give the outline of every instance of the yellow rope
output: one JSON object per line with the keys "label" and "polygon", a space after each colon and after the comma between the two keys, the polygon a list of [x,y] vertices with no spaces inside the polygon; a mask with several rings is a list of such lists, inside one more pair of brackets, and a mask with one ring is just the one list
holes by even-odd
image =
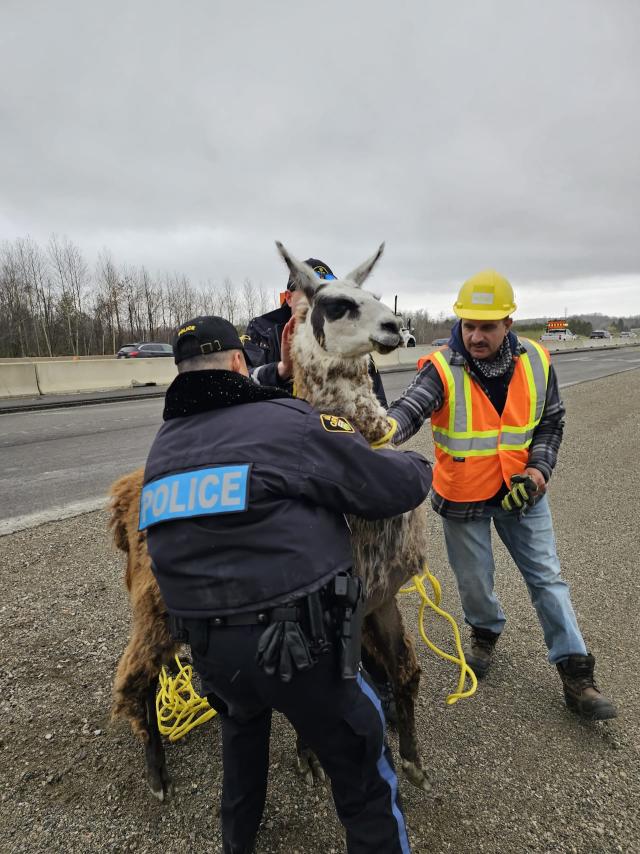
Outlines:
{"label": "yellow rope", "polygon": [[[453,617],[438,606],[441,600],[441,587],[437,578],[431,574],[425,562],[423,574],[413,576],[413,584],[400,589],[400,594],[407,594],[417,592],[422,600],[420,606],[418,617],[418,626],[421,637],[430,650],[442,658],[458,665],[460,669],[460,673],[457,690],[447,696],[446,701],[447,705],[453,705],[460,699],[471,697],[477,689],[477,679],[472,669],[466,662],[461,642],[459,629]],[[449,622],[453,631],[457,656],[446,653],[428,639],[424,626],[424,614],[427,607],[429,607]],[[429,580],[433,591],[434,601],[429,598],[424,585],[425,577]],[[464,690],[465,682],[468,677],[471,684],[470,689]]]}
{"label": "yellow rope", "polygon": [[159,677],[159,688],[156,698],[156,710],[158,727],[161,734],[168,737],[171,742],[177,741],[195,727],[213,718],[217,713],[215,709],[211,708],[207,700],[199,696],[194,689],[192,683],[193,669],[191,665],[183,665],[177,654],[175,658],[178,668],[178,674],[173,678],[163,665]]}
{"label": "yellow rope", "polygon": [[[437,578],[431,574],[425,562],[423,575],[413,575],[412,584],[400,589],[401,594],[419,593],[421,600],[418,617],[418,626],[420,634],[428,648],[442,658],[460,666],[460,673],[457,690],[446,697],[446,705],[453,705],[460,699],[471,697],[477,689],[477,678],[466,662],[462,648],[459,629],[453,617],[438,606],[441,600],[441,587]],[[174,743],[194,728],[213,718],[217,713],[209,704],[206,699],[199,696],[192,685],[193,669],[191,665],[183,665],[176,654],[175,659],[178,669],[177,675],[172,677],[164,665],[159,676],[159,688],[156,698],[156,710],[159,732]],[[446,653],[428,639],[424,626],[424,616],[427,606],[449,622],[453,631],[457,656]],[[433,593],[434,601],[429,598],[424,585],[425,578],[429,580]],[[465,692],[464,687],[467,677],[472,684]]]}
{"label": "yellow rope", "polygon": [[389,444],[398,429],[398,423],[394,418],[388,417],[387,419],[391,426],[389,430],[379,439],[370,443],[371,448],[376,449],[382,448]]}

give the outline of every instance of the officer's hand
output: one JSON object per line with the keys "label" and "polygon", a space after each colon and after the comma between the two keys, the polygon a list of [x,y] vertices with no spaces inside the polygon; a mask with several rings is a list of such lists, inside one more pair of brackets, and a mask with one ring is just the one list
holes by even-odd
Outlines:
{"label": "officer's hand", "polygon": [[283,330],[281,342],[281,360],[278,364],[277,368],[279,377],[284,380],[290,379],[293,372],[293,366],[291,356],[291,348],[292,338],[295,331],[296,323],[296,317],[292,316],[285,326]]}

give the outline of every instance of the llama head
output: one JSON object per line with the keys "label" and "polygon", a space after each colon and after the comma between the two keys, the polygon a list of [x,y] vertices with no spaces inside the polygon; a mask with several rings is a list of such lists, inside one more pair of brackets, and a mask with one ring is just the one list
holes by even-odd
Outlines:
{"label": "llama head", "polygon": [[288,267],[297,285],[303,292],[310,306],[305,323],[309,325],[318,346],[332,356],[352,358],[371,352],[388,353],[395,349],[401,341],[399,320],[388,307],[381,303],[372,293],[362,290],[362,285],[383,253],[384,243],[374,255],[342,279],[326,280],[318,278],[313,269],[292,256],[281,243],[276,242],[277,248]]}

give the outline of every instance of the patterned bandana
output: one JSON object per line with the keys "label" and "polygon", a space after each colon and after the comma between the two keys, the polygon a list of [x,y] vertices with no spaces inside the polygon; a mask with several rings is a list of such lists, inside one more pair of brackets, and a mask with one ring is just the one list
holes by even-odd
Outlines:
{"label": "patterned bandana", "polygon": [[488,378],[494,378],[502,376],[508,371],[512,361],[512,353],[508,335],[506,336],[495,358],[491,361],[485,360],[479,360],[472,357],[472,361],[476,369],[484,376]]}

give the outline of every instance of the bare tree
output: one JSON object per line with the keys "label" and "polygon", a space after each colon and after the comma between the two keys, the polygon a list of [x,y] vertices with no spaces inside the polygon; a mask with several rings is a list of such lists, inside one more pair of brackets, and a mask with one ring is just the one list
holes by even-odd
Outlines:
{"label": "bare tree", "polygon": [[105,250],[99,255],[97,267],[97,280],[106,321],[111,345],[111,352],[115,353],[119,345],[123,343],[122,308],[121,304],[123,288],[117,269],[109,253]]}
{"label": "bare tree", "polygon": [[40,247],[30,237],[15,241],[16,252],[21,274],[28,296],[32,313],[38,355],[41,355],[40,342],[37,332],[39,326],[44,341],[45,355],[53,356],[52,343],[55,321],[55,297],[53,283],[49,270],[46,257]]}
{"label": "bare tree", "polygon": [[245,278],[242,285],[242,298],[241,323],[244,327],[252,318],[256,316],[258,304],[258,294],[255,287],[249,278]]}
{"label": "bare tree", "polygon": [[274,299],[273,296],[270,298],[262,282],[257,286],[257,306],[256,315],[261,315],[277,308],[279,304],[279,300]]}
{"label": "bare tree", "polygon": [[80,333],[82,318],[83,302],[88,281],[88,268],[78,247],[66,238],[59,240],[56,235],[51,235],[47,249],[48,255],[54,275],[57,279],[59,290],[61,295],[60,304],[60,312],[65,323],[68,336],[65,349],[72,352],[76,355],[80,355]]}
{"label": "bare tree", "polygon": [[2,246],[0,252],[0,339],[1,345],[0,354],[11,356],[26,356],[32,354],[32,348],[29,328],[32,320],[26,291],[14,247],[7,241]]}
{"label": "bare tree", "polygon": [[235,324],[239,306],[239,302],[235,287],[231,279],[225,277],[221,291],[221,315],[231,323]]}

